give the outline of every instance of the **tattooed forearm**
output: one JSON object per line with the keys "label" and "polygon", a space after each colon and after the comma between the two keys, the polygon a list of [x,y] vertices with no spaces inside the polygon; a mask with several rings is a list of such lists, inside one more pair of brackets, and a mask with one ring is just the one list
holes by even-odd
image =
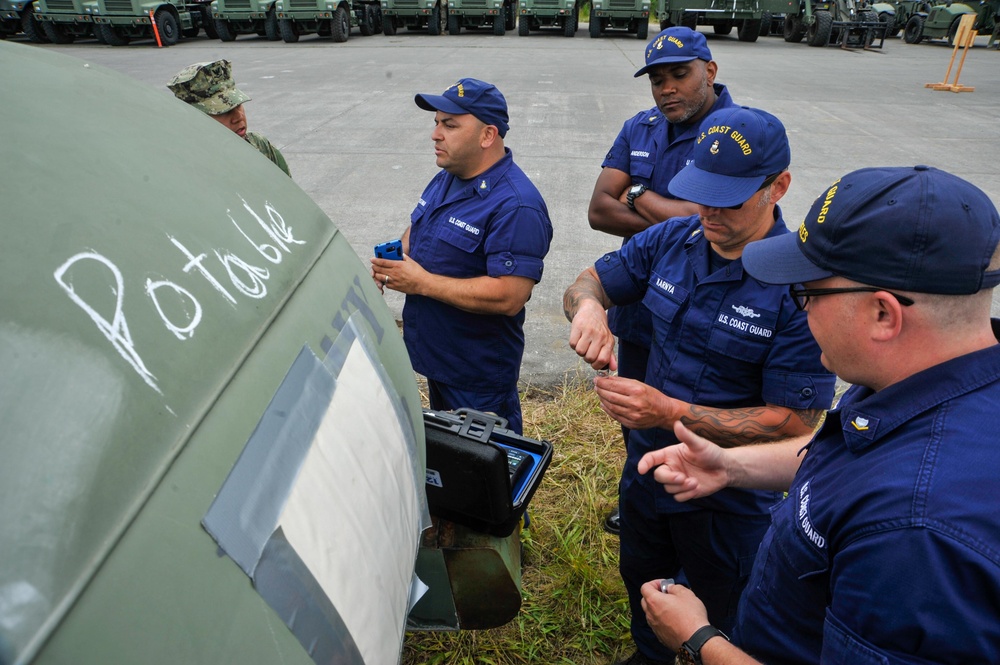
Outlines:
{"label": "tattooed forearm", "polygon": [[824,409],[807,409],[805,410],[794,410],[792,411],[800,420],[803,424],[811,430],[816,430],[819,425],[823,422],[826,412]]}
{"label": "tattooed forearm", "polygon": [[594,299],[601,303],[604,308],[608,309],[611,305],[593,269],[587,269],[580,274],[574,283],[567,288],[563,298],[564,314],[571,323],[579,309],[581,304],[585,299]]}
{"label": "tattooed forearm", "polygon": [[737,409],[718,409],[691,405],[688,414],[681,417],[681,422],[691,430],[725,448],[764,443],[802,435],[814,430],[825,412],[821,410],[793,410],[785,408],[766,406]]}

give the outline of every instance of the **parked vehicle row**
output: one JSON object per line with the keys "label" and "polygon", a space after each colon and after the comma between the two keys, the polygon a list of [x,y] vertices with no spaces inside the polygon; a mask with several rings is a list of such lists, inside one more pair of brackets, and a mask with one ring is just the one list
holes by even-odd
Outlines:
{"label": "parked vehicle row", "polygon": [[[578,30],[583,0],[152,0],[0,0],[0,38],[21,33],[34,42],[69,43],[81,37],[120,47],[136,39],[152,39],[164,46],[174,45],[183,37],[196,37],[203,31],[210,38],[228,42],[247,34],[293,43],[304,35],[316,34],[340,42],[346,41],[355,29],[364,37],[380,33],[391,36],[402,30],[455,35],[464,30],[483,30],[499,36],[516,29],[520,36],[547,29],[573,38]],[[646,41],[651,20],[658,22],[661,29],[674,25],[711,26],[716,35],[729,35],[735,28],[739,41],[754,42],[761,36],[779,34],[788,42],[805,42],[814,47],[835,44],[869,47],[903,32],[906,43],[945,38],[951,45],[963,15],[976,14],[975,28],[983,35],[992,35],[1000,10],[1000,0],[956,2],[952,0],[889,0],[870,4],[865,0],[673,0],[590,0],[589,37],[596,38],[608,31],[623,31]]]}

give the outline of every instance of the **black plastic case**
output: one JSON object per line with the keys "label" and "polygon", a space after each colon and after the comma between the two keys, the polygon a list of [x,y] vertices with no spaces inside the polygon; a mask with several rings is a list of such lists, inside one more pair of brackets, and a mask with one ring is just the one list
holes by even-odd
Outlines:
{"label": "black plastic case", "polygon": [[[504,537],[511,534],[521,518],[551,461],[553,447],[550,442],[527,438],[506,429],[507,421],[497,416],[469,409],[443,412],[424,409],[423,413],[426,438],[426,491],[431,514],[495,536]],[[508,467],[508,448],[528,454],[531,466],[512,489]]]}

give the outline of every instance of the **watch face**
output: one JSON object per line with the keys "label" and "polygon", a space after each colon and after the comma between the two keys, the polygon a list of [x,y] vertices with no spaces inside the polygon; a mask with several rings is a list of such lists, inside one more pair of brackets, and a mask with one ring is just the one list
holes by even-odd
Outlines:
{"label": "watch face", "polygon": [[641,185],[633,185],[630,189],[630,193],[634,195],[638,194],[642,189],[644,187]]}

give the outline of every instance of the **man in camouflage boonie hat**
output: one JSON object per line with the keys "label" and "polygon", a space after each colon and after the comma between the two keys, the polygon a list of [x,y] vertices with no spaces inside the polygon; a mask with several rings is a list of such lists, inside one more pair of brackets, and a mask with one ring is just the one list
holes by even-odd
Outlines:
{"label": "man in camouflage boonie hat", "polygon": [[290,176],[290,171],[280,151],[265,137],[258,133],[248,131],[244,103],[251,100],[250,96],[238,89],[232,76],[231,62],[223,59],[212,62],[198,63],[187,66],[175,75],[167,85],[177,98],[197,108],[228,128],[255,147]]}

